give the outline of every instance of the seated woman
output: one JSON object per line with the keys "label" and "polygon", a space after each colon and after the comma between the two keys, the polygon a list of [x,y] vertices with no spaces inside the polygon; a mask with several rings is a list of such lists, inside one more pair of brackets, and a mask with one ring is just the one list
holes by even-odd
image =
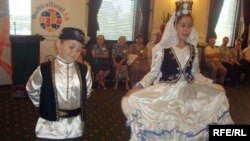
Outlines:
{"label": "seated woman", "polygon": [[105,80],[108,75],[109,75],[111,67],[111,64],[110,57],[108,49],[104,43],[105,41],[104,35],[98,35],[97,40],[97,44],[93,46],[91,53],[92,57],[92,61],[93,69],[95,69],[97,71],[99,80],[98,81],[98,88],[101,88],[106,89]]}
{"label": "seated woman", "polygon": [[132,88],[138,81],[140,81],[149,70],[150,69],[149,65],[147,61],[147,49],[143,44],[143,38],[141,34],[140,34],[136,36],[136,40],[135,44],[132,44],[128,49],[128,61],[132,63],[130,65],[129,63],[129,68],[130,84]]}
{"label": "seated woman", "polygon": [[131,129],[131,136],[130,141],[136,141],[140,140],[147,141],[199,141],[208,139],[208,124],[232,124],[233,122],[229,113],[229,106],[225,91],[221,85],[217,84],[213,84],[211,79],[206,78],[200,74],[198,59],[198,51],[196,47],[198,38],[197,34],[193,26],[193,20],[191,13],[192,1],[180,1],[176,2],[177,6],[176,13],[174,13],[167,25],[161,40],[153,49],[153,59],[151,69],[141,81],[123,97],[121,105],[124,113],[127,118],[127,124]]}
{"label": "seated woman", "polygon": [[127,64],[126,65],[127,53],[128,45],[126,43],[126,37],[124,36],[120,36],[118,40],[118,44],[115,44],[112,50],[112,58],[115,70],[115,80],[116,78],[114,89],[117,89],[118,87],[119,82],[121,79],[125,79],[125,83],[127,91],[129,88],[129,80]]}

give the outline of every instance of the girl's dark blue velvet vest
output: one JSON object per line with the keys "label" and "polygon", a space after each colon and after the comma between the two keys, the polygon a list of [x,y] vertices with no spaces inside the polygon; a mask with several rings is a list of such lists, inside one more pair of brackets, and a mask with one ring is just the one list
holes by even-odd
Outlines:
{"label": "girl's dark blue velvet vest", "polygon": [[160,78],[160,82],[175,83],[180,79],[182,74],[183,74],[186,80],[190,83],[192,83],[194,79],[194,78],[191,71],[192,70],[192,66],[195,56],[195,50],[194,46],[188,43],[187,44],[188,48],[189,46],[190,52],[190,57],[185,66],[182,70],[182,68],[178,60],[172,47],[170,48],[164,49],[164,58],[161,67],[162,77]]}
{"label": "girl's dark blue velvet vest", "polygon": [[[53,61],[42,63],[40,69],[41,67],[41,72],[43,80],[41,88],[40,99],[40,104],[39,109],[40,117],[50,121],[58,121],[59,117],[58,108],[58,103],[55,85],[54,81],[55,76],[54,67],[54,59]],[[81,95],[81,119],[82,121],[86,119],[87,94],[86,77],[87,70],[87,66],[83,64],[81,64],[77,62],[75,65],[80,79]]]}

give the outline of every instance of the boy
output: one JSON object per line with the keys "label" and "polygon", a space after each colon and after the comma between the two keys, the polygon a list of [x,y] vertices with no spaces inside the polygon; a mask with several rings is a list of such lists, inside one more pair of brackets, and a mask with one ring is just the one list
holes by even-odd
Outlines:
{"label": "boy", "polygon": [[36,107],[39,107],[39,112],[40,116],[37,123],[35,131],[38,138],[42,141],[60,140],[65,141],[82,141],[84,121],[86,117],[86,101],[90,94],[92,83],[90,71],[87,69],[86,65],[76,62],[76,60],[80,55],[82,46],[84,46],[84,33],[79,29],[70,27],[62,28],[59,38],[56,42],[56,46],[58,50],[58,55],[54,60],[41,64],[33,73],[27,82],[26,89],[31,100]]}

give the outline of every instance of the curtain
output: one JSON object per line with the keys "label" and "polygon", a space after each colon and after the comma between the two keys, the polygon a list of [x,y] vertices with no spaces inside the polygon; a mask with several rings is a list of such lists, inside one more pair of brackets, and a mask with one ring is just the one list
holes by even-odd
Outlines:
{"label": "curtain", "polygon": [[147,43],[148,41],[148,34],[149,30],[148,32],[149,24],[150,12],[150,8],[151,0],[139,0],[138,3],[139,8],[140,8],[142,19],[142,23],[138,25],[142,25],[138,28],[140,29],[140,33],[142,34],[144,39],[144,43]]}
{"label": "curtain", "polygon": [[96,41],[97,32],[99,29],[98,21],[97,17],[100,6],[101,6],[102,0],[89,0],[89,7],[88,22],[88,35],[90,38],[89,44],[94,44]]}
{"label": "curtain", "polygon": [[210,3],[210,11],[208,25],[207,36],[207,40],[211,37],[217,37],[215,31],[216,25],[218,21],[221,11],[224,1],[225,0],[211,0]]}
{"label": "curtain", "polygon": [[250,19],[250,11],[249,13],[250,1],[248,0],[243,0],[243,11],[244,27],[244,31],[242,35],[242,48],[244,48],[248,46],[248,38],[249,34],[248,36],[249,31]]}

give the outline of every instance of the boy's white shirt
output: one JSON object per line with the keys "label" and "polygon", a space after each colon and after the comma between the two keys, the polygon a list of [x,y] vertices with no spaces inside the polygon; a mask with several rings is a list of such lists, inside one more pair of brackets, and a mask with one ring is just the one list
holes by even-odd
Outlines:
{"label": "boy's white shirt", "polygon": [[[58,98],[58,105],[59,109],[75,109],[80,107],[80,86],[79,88],[80,83],[74,63],[66,64],[62,60],[58,55],[54,62],[55,72],[55,77],[56,87]],[[42,138],[58,139],[73,138],[77,137],[82,136],[83,130],[83,125],[79,114],[78,116],[69,118],[60,118],[59,121],[48,121],[40,117],[39,118],[36,127],[35,131],[37,137]],[[33,73],[27,83],[26,87],[29,97],[35,106],[39,108],[40,94],[40,90],[42,83],[42,78],[41,71],[39,66]],[[86,76],[87,93],[87,97],[89,97],[91,92],[92,84],[91,74],[91,70],[89,66],[87,66],[88,70]],[[66,91],[68,86],[68,95]],[[68,72],[66,71],[68,66]],[[69,77],[64,77],[68,75],[67,72]]]}

